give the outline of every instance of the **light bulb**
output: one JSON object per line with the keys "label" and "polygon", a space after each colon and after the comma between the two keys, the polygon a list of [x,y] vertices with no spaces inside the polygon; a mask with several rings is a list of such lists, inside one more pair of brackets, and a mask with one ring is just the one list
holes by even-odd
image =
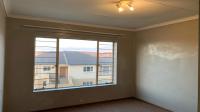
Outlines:
{"label": "light bulb", "polygon": [[121,12],[125,10],[121,7],[118,7],[118,11]]}
{"label": "light bulb", "polygon": [[132,6],[130,6],[129,9],[130,11],[134,11],[134,7]]}
{"label": "light bulb", "polygon": [[127,4],[128,7],[130,11],[134,11],[133,2],[131,2]]}

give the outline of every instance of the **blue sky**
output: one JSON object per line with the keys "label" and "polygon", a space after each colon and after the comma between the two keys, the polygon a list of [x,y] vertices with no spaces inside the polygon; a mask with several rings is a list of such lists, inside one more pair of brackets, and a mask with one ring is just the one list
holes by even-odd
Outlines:
{"label": "blue sky", "polygon": [[[83,51],[96,52],[97,50],[97,41],[85,40],[66,39],[60,39],[60,43],[58,44],[60,44],[59,49],[60,47],[60,51]],[[40,46],[41,47],[36,47],[36,51],[56,51],[56,39],[50,38],[36,38],[36,46]],[[112,46],[112,42],[100,42],[99,45],[100,51],[103,52],[111,52]]]}

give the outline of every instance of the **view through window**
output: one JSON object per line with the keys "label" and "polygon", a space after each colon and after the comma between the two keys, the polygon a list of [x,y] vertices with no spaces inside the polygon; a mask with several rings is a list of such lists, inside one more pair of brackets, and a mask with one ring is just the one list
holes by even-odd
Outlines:
{"label": "view through window", "polygon": [[72,87],[81,87],[99,85],[116,84],[116,42],[108,41],[107,42],[90,40],[65,39],[53,38],[41,38],[39,37],[35,39],[35,54],[34,77],[34,91],[41,90]]}

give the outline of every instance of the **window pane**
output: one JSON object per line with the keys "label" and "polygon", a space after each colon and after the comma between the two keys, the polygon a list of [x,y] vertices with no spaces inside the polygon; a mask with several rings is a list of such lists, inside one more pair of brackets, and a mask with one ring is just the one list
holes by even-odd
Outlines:
{"label": "window pane", "polygon": [[58,76],[59,80],[58,87],[63,87],[82,86],[89,86],[95,84],[96,84],[96,72],[97,52],[97,41],[82,40],[68,39],[59,39],[59,74]]}
{"label": "window pane", "polygon": [[[116,61],[117,54],[116,49],[117,49],[116,44],[118,43],[108,42],[102,42],[102,41],[97,44],[97,41],[86,40],[66,39],[59,39],[59,42],[57,42],[57,39],[49,38],[35,38],[35,55],[34,78],[34,90],[43,90],[53,88],[73,87],[88,86],[96,85],[98,77],[98,84],[116,84]],[[97,51],[99,50],[98,57],[99,57],[97,60]],[[98,70],[96,72],[97,63],[98,62]],[[57,66],[58,63],[58,69]]]}
{"label": "window pane", "polygon": [[99,71],[98,78],[98,84],[108,84],[113,82],[113,42],[99,42],[99,69],[98,73]]}
{"label": "window pane", "polygon": [[55,88],[56,69],[56,39],[48,38],[36,38],[35,43],[35,58],[34,75],[34,90],[41,90],[51,88]]}

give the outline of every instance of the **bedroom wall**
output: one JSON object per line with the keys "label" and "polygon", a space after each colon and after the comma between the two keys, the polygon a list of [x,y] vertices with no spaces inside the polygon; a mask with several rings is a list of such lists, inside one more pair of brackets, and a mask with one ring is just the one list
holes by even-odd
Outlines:
{"label": "bedroom wall", "polygon": [[5,52],[4,54],[5,50],[5,30],[6,16],[4,11],[4,7],[1,0],[0,1],[0,112],[2,112],[3,98],[3,90],[4,74],[4,56]]}
{"label": "bedroom wall", "polygon": [[[194,20],[141,31],[135,32],[122,31],[82,26],[65,24],[21,19],[9,18],[7,19],[6,58],[6,67],[5,88],[4,111],[14,112],[17,111],[23,112],[41,110],[53,108],[69,106],[102,101],[124,98],[131,97],[135,97],[173,111],[180,112],[197,112],[198,86],[198,20]],[[87,88],[68,90],[34,93],[32,91],[34,56],[33,57],[34,49],[34,39],[38,31],[24,29],[22,25],[28,25],[71,29],[111,33],[122,34],[121,38],[118,38],[118,83],[116,86],[112,86],[92,88]],[[101,39],[101,37],[92,37],[95,39]]]}
{"label": "bedroom wall", "polygon": [[[82,26],[57,23],[38,21],[21,19],[9,18],[7,20],[7,27],[6,50],[7,48],[6,57],[6,69],[5,86],[5,90],[4,111],[15,112],[23,112],[41,110],[69,106],[81,104],[97,102],[101,101],[117,99],[130,97],[134,96],[134,92],[132,88],[134,84],[133,80],[129,80],[134,78],[133,74],[132,63],[132,52],[130,52],[132,48],[132,42],[133,32],[122,31],[118,30],[114,30],[98,28]],[[96,87],[76,89],[64,90],[44,92],[32,93],[33,80],[34,52],[34,39],[38,33],[45,33],[42,31],[35,31],[38,29],[24,29],[22,25],[29,25],[45,27],[49,27],[79,30],[92,31],[97,32],[112,33],[121,34],[120,38],[111,38],[113,39],[117,39],[118,43],[118,68],[117,75],[118,73],[117,81],[117,85],[100,87]],[[110,38],[102,37],[98,35],[90,37],[90,39],[108,39]],[[56,33],[50,32],[44,32],[49,35]],[[56,35],[60,35],[57,32]],[[86,38],[84,37],[78,37],[81,38]]]}
{"label": "bedroom wall", "polygon": [[143,100],[173,111],[178,112],[197,112],[198,92],[198,31],[198,20],[192,20],[188,21],[150,29],[142,31],[136,32],[136,97]]}

